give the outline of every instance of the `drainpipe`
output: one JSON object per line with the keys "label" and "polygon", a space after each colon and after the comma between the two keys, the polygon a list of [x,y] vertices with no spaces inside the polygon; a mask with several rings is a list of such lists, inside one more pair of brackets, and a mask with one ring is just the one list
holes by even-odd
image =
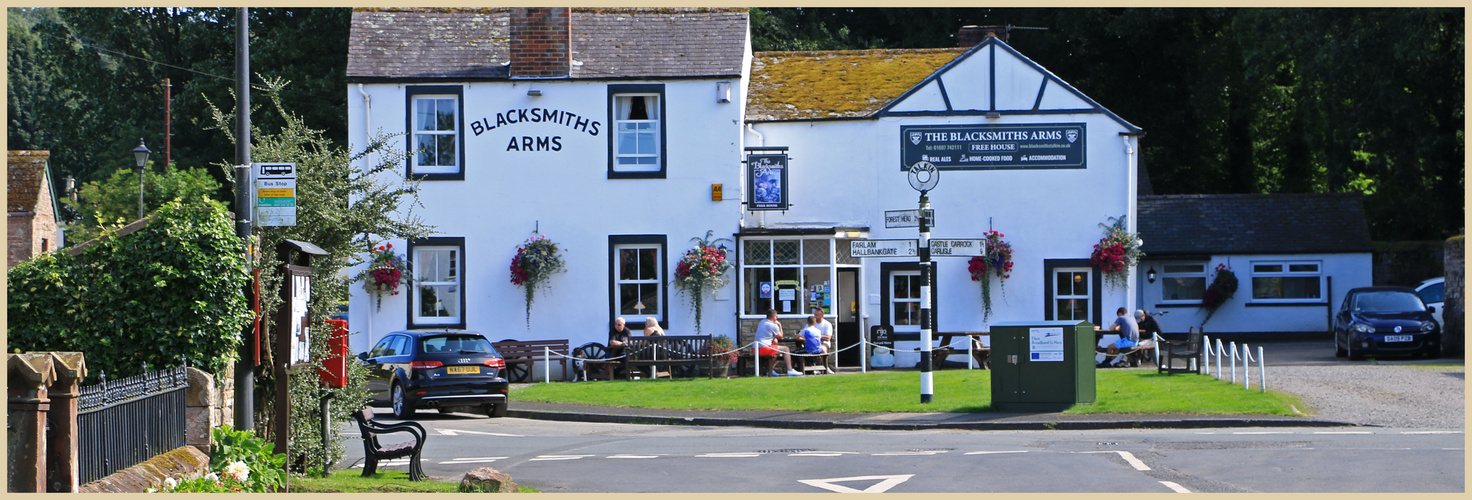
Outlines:
{"label": "drainpipe", "polygon": [[[1138,193],[1138,158],[1136,153],[1138,138],[1144,135],[1143,131],[1119,133],[1127,159],[1127,209],[1126,213],[1127,223],[1126,230],[1131,233],[1137,233],[1138,222],[1137,217]],[[1126,309],[1131,312],[1137,309],[1136,304],[1136,298],[1140,291],[1140,287],[1137,281],[1137,269],[1130,269],[1129,286],[1126,295]]]}
{"label": "drainpipe", "polygon": [[[364,127],[365,147],[372,142],[371,117],[371,96],[365,90],[363,83],[357,83],[357,89],[364,102]],[[367,319],[366,340],[368,349],[372,347],[374,338],[373,335],[373,321],[374,311],[370,308],[365,316]],[[367,172],[371,170],[373,161],[371,155],[365,154],[363,161],[363,171]],[[370,294],[369,301],[371,305],[373,299]]]}

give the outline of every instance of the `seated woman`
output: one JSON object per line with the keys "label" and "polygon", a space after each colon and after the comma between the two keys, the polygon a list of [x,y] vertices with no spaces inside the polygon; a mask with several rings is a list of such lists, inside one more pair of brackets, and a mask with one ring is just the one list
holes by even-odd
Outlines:
{"label": "seated woman", "polygon": [[[646,318],[643,331],[643,335],[647,337],[664,336],[665,334],[658,322],[657,318],[651,316]],[[671,374],[667,371],[656,371],[655,368],[651,368],[650,373],[653,373],[652,378],[664,377],[669,378]]]}

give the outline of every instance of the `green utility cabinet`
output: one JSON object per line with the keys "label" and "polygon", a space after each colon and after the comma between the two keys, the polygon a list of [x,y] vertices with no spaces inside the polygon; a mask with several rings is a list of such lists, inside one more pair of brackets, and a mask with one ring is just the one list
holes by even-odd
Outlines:
{"label": "green utility cabinet", "polygon": [[1095,400],[1095,344],[1094,325],[1085,321],[1019,321],[991,324],[991,374],[992,408],[1003,411],[1060,411],[1076,404],[1092,404]]}

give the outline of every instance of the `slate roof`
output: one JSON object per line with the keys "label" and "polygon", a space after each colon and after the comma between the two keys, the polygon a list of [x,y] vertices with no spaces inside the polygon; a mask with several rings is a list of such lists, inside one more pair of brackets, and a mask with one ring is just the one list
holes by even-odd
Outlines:
{"label": "slate roof", "polygon": [[[747,9],[688,8],[576,8],[571,10],[571,79],[740,77],[746,45]],[[417,9],[355,10],[352,17],[347,78],[351,82],[398,80],[491,80],[508,78],[510,32],[508,8],[479,9]]]}
{"label": "slate roof", "polygon": [[870,116],[910,90],[945,65],[967,51],[970,47],[949,48],[779,52],[760,52],[754,54],[746,113],[748,121],[763,121],[859,118]]}
{"label": "slate roof", "polygon": [[7,195],[7,204],[8,212],[36,212],[42,188],[46,189],[48,185],[45,181],[49,151],[8,150]]}
{"label": "slate roof", "polygon": [[1372,252],[1371,240],[1360,196],[1355,194],[1230,194],[1226,195],[1185,195],[1139,196],[1137,206],[1139,235],[1145,241],[1141,249],[1150,257],[1258,254],[1343,253]]}

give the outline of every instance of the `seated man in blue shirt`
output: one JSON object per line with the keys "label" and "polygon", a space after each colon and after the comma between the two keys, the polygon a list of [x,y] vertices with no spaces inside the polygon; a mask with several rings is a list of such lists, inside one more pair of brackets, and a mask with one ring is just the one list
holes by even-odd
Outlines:
{"label": "seated man in blue shirt", "polygon": [[1129,314],[1126,308],[1122,307],[1117,310],[1117,318],[1109,329],[1120,333],[1120,339],[1110,346],[1105,359],[1099,366],[1104,367],[1115,365],[1121,365],[1126,362],[1126,358],[1118,355],[1120,351],[1133,348],[1139,344],[1139,327],[1134,318]]}

